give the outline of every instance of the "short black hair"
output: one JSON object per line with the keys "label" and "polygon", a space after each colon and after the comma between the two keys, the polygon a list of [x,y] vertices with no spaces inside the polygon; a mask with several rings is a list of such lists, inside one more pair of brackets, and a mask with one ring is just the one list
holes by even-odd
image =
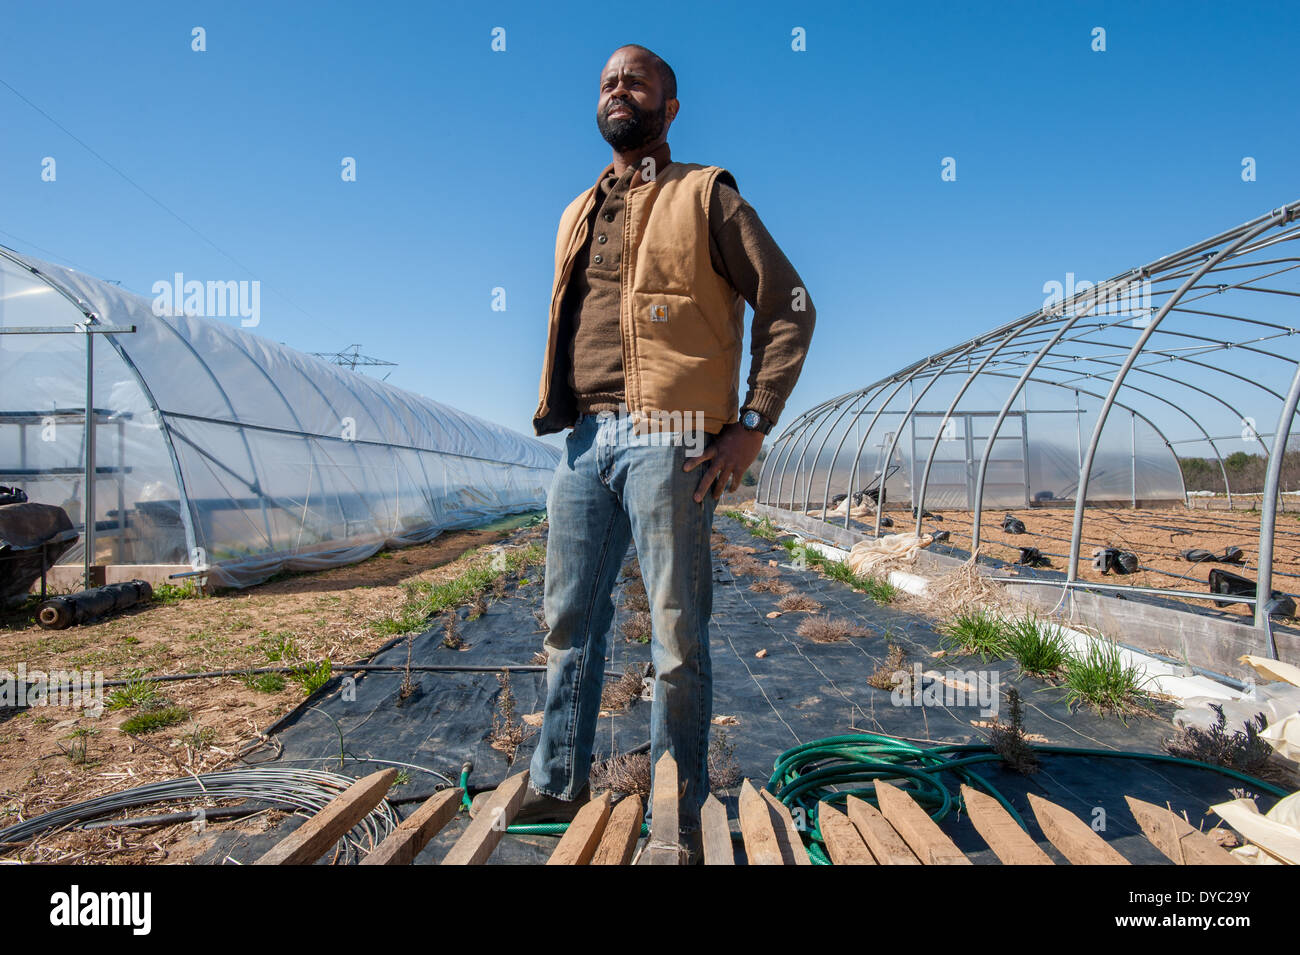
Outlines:
{"label": "short black hair", "polygon": [[667,62],[655,52],[639,44],[632,43],[622,45],[617,49],[636,49],[649,56],[653,60],[663,87],[665,100],[676,98],[677,94],[677,83],[675,73]]}

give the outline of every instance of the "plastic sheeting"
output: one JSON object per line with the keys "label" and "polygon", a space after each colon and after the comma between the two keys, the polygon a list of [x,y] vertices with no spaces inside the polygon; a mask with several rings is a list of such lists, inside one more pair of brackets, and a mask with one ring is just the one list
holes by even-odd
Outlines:
{"label": "plastic sheeting", "polygon": [[[155,315],[152,301],[83,274],[6,251],[0,252],[0,326],[72,326],[93,314],[99,324],[137,327],[133,334],[95,336],[94,393],[96,412],[96,564],[191,564],[219,586],[248,586],[282,570],[311,570],[358,561],[383,548],[427,541],[445,529],[475,525],[505,514],[542,508],[559,452],[538,440],[272,342],[224,321],[180,315]],[[77,523],[84,518],[85,335],[0,335],[0,472],[26,489],[32,500],[62,506]],[[83,559],[80,545],[64,556],[69,563]]]}

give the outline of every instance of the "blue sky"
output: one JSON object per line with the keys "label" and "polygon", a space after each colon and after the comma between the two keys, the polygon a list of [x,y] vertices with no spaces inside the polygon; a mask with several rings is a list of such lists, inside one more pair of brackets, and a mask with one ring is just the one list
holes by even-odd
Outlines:
{"label": "blue sky", "polygon": [[[341,3],[62,3],[7,5],[0,41],[0,78],[193,227],[193,232],[10,90],[0,86],[0,244],[117,281],[142,293],[179,270],[188,278],[262,281],[262,334],[305,351],[334,351],[359,342],[364,353],[399,363],[388,380],[531,435],[560,211],[610,160],[594,120],[598,70],[617,45],[636,41],[660,52],[677,71],[681,111],[669,137],[675,159],[726,166],[800,273],[819,312],[812,349],[784,420],[816,401],[862,386],[922,356],[1036,309],[1048,280],[1107,278],[1300,197],[1300,139],[1293,48],[1300,12],[1286,3],[821,4],[667,2],[645,5]],[[1242,182],[1242,157],[1256,158],[1257,181]],[[957,181],[941,181],[942,158],[956,158]],[[193,27],[206,29],[207,52],[191,51]],[[357,182],[341,180],[345,156],[356,157]],[[57,181],[42,182],[41,161],[56,158]],[[506,29],[506,52],[491,51],[493,27]],[[1091,50],[1093,27],[1106,29],[1106,52]],[[493,288],[506,289],[507,311],[491,310]],[[791,50],[793,28],[805,28],[807,51]]]}

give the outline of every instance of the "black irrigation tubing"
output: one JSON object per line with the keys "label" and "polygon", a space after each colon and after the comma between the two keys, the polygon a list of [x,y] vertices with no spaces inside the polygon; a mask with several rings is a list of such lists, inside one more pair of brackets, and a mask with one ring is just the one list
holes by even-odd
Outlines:
{"label": "black irrigation tubing", "polygon": [[[331,665],[331,673],[363,672],[439,672],[478,673],[521,672],[546,672],[547,666],[540,665],[409,665],[347,664]],[[135,679],[123,679],[105,680],[99,685],[103,687],[120,687],[146,683],[228,678],[270,674],[288,674],[299,673],[310,668],[310,663],[299,666],[282,666],[149,676],[142,676]],[[85,688],[79,684],[71,684],[65,687],[51,688],[48,692],[71,691]],[[607,677],[621,678],[621,673],[605,671]]]}

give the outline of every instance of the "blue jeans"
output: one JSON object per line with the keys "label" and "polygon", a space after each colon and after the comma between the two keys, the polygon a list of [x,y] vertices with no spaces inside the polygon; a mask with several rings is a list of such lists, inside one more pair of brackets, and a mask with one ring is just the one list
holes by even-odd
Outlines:
{"label": "blue jeans", "polygon": [[544,612],[550,630],[544,644],[547,655],[547,695],[539,741],[530,764],[530,782],[538,792],[572,800],[588,780],[606,666],[607,636],[615,609],[611,596],[630,542],[634,540],[652,616],[652,660],[655,670],[650,739],[652,766],[666,750],[677,762],[681,795],[678,826],[684,831],[699,829],[699,809],[708,793],[708,737],[713,703],[708,628],[712,605],[712,560],[710,541],[715,503],[711,492],[699,504],[692,497],[708,464],[683,472],[683,463],[717,438],[700,432],[695,439],[672,434],[636,436],[627,415],[583,414],[575,422],[549,490]]}

